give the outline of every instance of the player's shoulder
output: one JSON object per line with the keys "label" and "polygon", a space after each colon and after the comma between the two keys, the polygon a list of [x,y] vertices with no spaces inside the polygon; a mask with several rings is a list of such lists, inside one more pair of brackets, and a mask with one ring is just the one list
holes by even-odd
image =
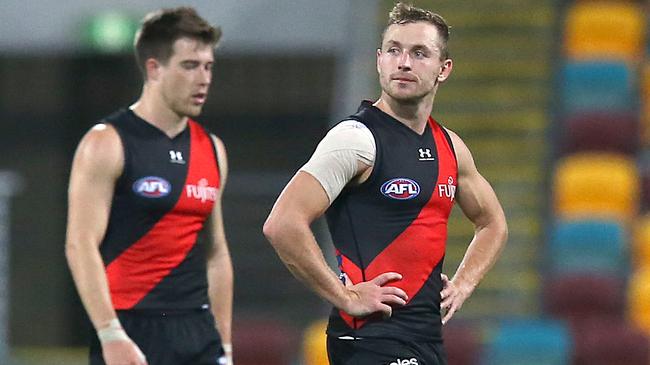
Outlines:
{"label": "player's shoulder", "polygon": [[77,151],[77,156],[87,162],[100,165],[105,164],[109,166],[123,159],[123,151],[120,138],[114,126],[108,123],[99,122],[89,129],[80,142]]}
{"label": "player's shoulder", "polygon": [[461,137],[455,132],[447,127],[441,125],[441,127],[448,135],[453,145],[454,149],[460,148],[461,150],[463,149],[467,149],[467,146]]}
{"label": "player's shoulder", "polygon": [[335,125],[332,129],[336,128],[341,130],[344,129],[350,129],[354,130],[357,129],[362,130],[366,130],[368,129],[367,125],[360,121],[356,119],[344,119]]}
{"label": "player's shoulder", "polygon": [[115,143],[119,143],[120,138],[115,126],[110,123],[104,122],[99,122],[91,127],[84,136],[81,142],[82,144],[86,144],[91,147],[100,148],[107,148],[109,149],[115,145]]}
{"label": "player's shoulder", "polygon": [[474,170],[476,169],[473,157],[471,152],[468,146],[458,134],[446,127],[442,127],[448,134],[451,140],[458,165],[459,171]]}
{"label": "player's shoulder", "polygon": [[211,140],[213,144],[217,150],[224,150],[225,152],[225,144],[222,139],[216,134],[206,129],[204,129]]}
{"label": "player's shoulder", "polygon": [[440,124],[439,124],[442,129],[453,139],[457,139],[462,141],[462,140],[458,135],[458,134],[449,128]]}
{"label": "player's shoulder", "polygon": [[340,122],[328,131],[319,144],[321,149],[332,150],[330,151],[345,149],[374,151],[375,147],[375,139],[372,132],[362,123],[353,119],[348,119]]}
{"label": "player's shoulder", "polygon": [[348,138],[375,139],[370,129],[363,123],[357,120],[353,119],[347,119],[340,122],[331,128],[328,132],[328,136],[337,136],[340,138]]}

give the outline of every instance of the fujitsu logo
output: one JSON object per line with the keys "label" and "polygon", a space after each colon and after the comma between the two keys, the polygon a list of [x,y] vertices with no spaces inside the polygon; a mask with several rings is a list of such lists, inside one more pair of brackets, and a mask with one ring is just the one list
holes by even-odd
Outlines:
{"label": "fujitsu logo", "polygon": [[419,364],[416,358],[406,359],[399,359],[399,358],[395,361],[390,363],[389,365],[419,365]]}
{"label": "fujitsu logo", "polygon": [[454,185],[454,181],[453,177],[449,176],[448,179],[447,184],[438,184],[438,193],[440,198],[444,197],[448,198],[452,201],[454,200],[455,196],[456,189],[456,185]]}
{"label": "fujitsu logo", "polygon": [[186,193],[188,198],[193,198],[199,200],[203,203],[207,201],[216,201],[218,189],[216,187],[208,186],[208,179],[203,178],[198,181],[197,185],[189,184],[186,185]]}

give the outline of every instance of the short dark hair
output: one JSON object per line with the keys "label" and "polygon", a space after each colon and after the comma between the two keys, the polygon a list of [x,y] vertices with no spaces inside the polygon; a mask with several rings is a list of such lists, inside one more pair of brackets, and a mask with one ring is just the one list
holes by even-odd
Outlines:
{"label": "short dark hair", "polygon": [[221,29],[211,25],[205,20],[199,16],[195,9],[190,7],[179,7],[159,10],[147,14],[143,19],[141,26],[136,34],[134,42],[136,61],[146,80],[146,74],[145,61],[151,57],[163,63],[167,62],[172,55],[174,41],[185,37],[198,40],[206,44],[216,46],[222,35]]}
{"label": "short dark hair", "polygon": [[429,23],[436,27],[442,40],[441,49],[441,55],[442,59],[446,59],[450,56],[447,45],[450,33],[450,27],[442,16],[438,14],[428,10],[416,7],[410,4],[399,2],[397,2],[389,14],[388,23],[382,34],[382,40],[386,31],[391,25],[413,23],[421,21]]}

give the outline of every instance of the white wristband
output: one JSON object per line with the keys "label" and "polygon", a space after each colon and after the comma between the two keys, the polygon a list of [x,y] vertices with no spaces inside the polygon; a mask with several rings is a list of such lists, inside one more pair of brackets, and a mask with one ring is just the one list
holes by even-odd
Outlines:
{"label": "white wristband", "polygon": [[232,353],[232,344],[228,343],[223,343],[222,346],[224,350],[225,353]]}
{"label": "white wristband", "polygon": [[[110,321],[108,326],[97,331],[97,335],[101,344],[104,344],[108,342],[121,340],[122,341],[126,341],[133,342],[122,327],[121,324],[117,318]],[[146,359],[144,354],[137,345],[133,343],[136,351],[141,361],[145,363]]]}
{"label": "white wristband", "polygon": [[116,317],[110,321],[108,326],[98,330],[97,335],[99,339],[102,344],[107,342],[121,340],[130,340],[130,339],[122,327],[118,319]]}

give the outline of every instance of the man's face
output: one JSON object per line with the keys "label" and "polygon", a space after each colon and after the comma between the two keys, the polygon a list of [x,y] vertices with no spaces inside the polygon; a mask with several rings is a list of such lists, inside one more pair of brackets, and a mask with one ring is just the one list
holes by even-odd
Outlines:
{"label": "man's face", "polygon": [[166,63],[161,65],[161,91],[163,100],[171,110],[180,116],[187,116],[194,117],[199,115],[206,100],[212,77],[212,68],[214,61],[213,49],[212,45],[188,38],[179,38],[173,45],[173,54]]}
{"label": "man's face", "polygon": [[377,53],[377,66],[382,92],[397,101],[409,104],[418,102],[425,97],[433,95],[438,84],[446,79],[451,71],[451,60],[441,60],[441,40],[437,29],[434,25],[424,22],[414,22],[416,23],[396,24],[390,25],[384,35],[381,48]]}

